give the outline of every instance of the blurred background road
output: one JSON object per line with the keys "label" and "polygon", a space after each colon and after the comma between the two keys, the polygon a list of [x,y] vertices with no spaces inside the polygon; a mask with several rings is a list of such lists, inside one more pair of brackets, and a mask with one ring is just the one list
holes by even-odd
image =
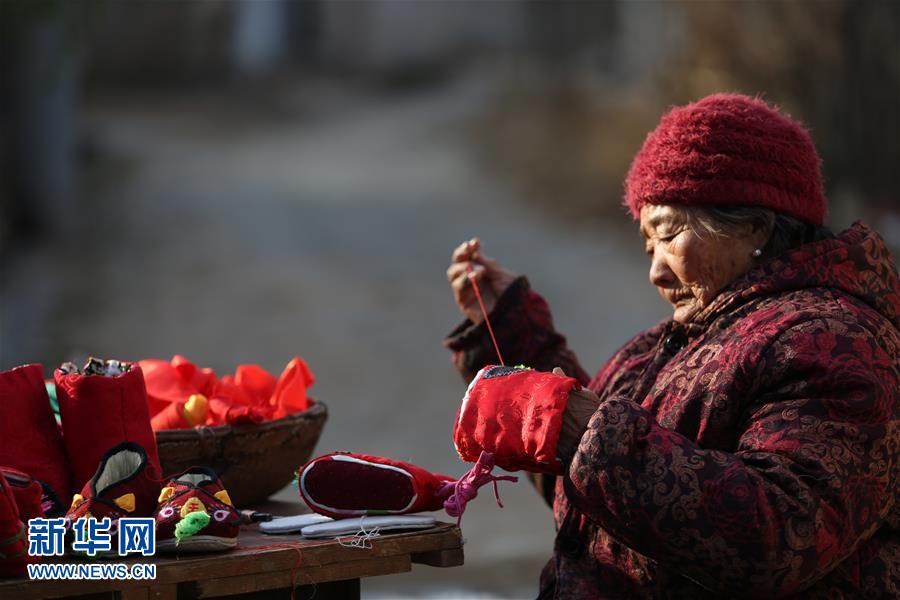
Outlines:
{"label": "blurred background road", "polygon": [[[304,356],[318,378],[311,395],[329,406],[330,418],[316,452],[354,450],[409,460],[437,472],[462,474],[448,432],[464,388],[439,340],[459,321],[444,275],[451,251],[460,241],[479,235],[487,253],[529,279],[550,301],[557,324],[590,372],[632,335],[666,315],[666,308],[646,279],[646,262],[636,227],[620,207],[622,182],[631,157],[666,107],[723,89],[763,94],[809,124],[823,156],[835,229],[863,217],[900,247],[900,206],[896,167],[900,158],[900,11],[893,2],[818,1],[815,14],[775,3],[643,3],[303,2],[3,2],[0,220],[0,368],[41,361],[48,371],[60,361],[87,357],[168,358],[177,353],[223,374],[239,363],[256,363],[277,374],[294,354]],[[365,597],[522,598],[535,595],[540,569],[552,550],[553,527],[549,511],[525,482],[501,485],[502,511],[486,489],[465,514],[466,566],[455,569],[416,568],[412,574],[366,580]],[[294,500],[297,490],[288,488],[277,497]]]}

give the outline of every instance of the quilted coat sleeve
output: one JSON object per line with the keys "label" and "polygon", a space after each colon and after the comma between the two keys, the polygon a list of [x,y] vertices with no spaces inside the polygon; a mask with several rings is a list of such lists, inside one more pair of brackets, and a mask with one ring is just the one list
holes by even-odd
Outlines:
{"label": "quilted coat sleeve", "polygon": [[[545,300],[531,289],[526,277],[518,277],[501,296],[489,316],[492,327],[505,362],[509,365],[523,364],[540,371],[549,371],[558,366],[584,386],[589,379],[573,353],[568,349],[565,338],[555,330],[549,308]],[[482,322],[477,325],[466,319],[444,341],[444,345],[452,351],[454,364],[468,383],[483,366],[499,362],[486,325]]]}
{"label": "quilted coat sleeve", "polygon": [[606,400],[594,414],[563,483],[566,495],[579,510],[633,549],[680,572],[710,590],[729,595],[784,595],[802,590],[833,569],[863,541],[873,535],[891,509],[900,484],[897,361],[866,329],[827,319],[814,319],[791,326],[764,350],[752,376],[757,382],[750,398],[734,399],[747,404],[734,453],[704,449],[680,434],[660,427],[639,404],[618,397]]}

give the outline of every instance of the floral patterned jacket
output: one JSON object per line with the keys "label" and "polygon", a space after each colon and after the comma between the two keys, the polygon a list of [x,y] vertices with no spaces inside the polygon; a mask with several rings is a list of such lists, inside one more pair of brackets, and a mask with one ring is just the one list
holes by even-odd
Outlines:
{"label": "floral patterned jacket", "polygon": [[[752,271],[726,289],[688,325],[665,321],[629,340],[590,380],[553,326],[547,303],[520,277],[498,301],[490,319],[506,359],[546,371],[558,365],[597,392],[601,400],[565,476],[537,483],[552,504],[557,527],[555,554],[542,573],[540,598],[712,598],[733,597],[900,598],[900,280],[881,237],[860,223],[835,238],[806,245]],[[445,341],[465,378],[495,359],[485,326],[463,323]]]}

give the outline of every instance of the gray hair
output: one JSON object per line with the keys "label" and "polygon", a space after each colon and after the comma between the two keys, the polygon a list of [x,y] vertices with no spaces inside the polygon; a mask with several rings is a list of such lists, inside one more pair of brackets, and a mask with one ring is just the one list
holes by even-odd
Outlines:
{"label": "gray hair", "polygon": [[739,231],[748,225],[754,230],[762,229],[770,231],[768,241],[762,249],[760,260],[768,260],[779,256],[789,250],[810,242],[835,237],[827,227],[819,227],[765,208],[740,206],[736,207],[692,206],[684,208],[688,225],[699,237],[714,237],[737,238]]}

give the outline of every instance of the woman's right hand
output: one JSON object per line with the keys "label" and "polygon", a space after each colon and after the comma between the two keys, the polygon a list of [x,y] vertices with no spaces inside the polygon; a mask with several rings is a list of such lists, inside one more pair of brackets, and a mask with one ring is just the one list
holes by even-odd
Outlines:
{"label": "woman's right hand", "polygon": [[479,238],[472,238],[458,246],[453,252],[450,265],[447,271],[447,277],[452,289],[455,302],[464,316],[474,323],[480,323],[483,318],[470,278],[474,279],[477,284],[487,313],[492,311],[498,299],[517,277],[517,275],[501,267],[498,262],[481,254],[481,246]]}

